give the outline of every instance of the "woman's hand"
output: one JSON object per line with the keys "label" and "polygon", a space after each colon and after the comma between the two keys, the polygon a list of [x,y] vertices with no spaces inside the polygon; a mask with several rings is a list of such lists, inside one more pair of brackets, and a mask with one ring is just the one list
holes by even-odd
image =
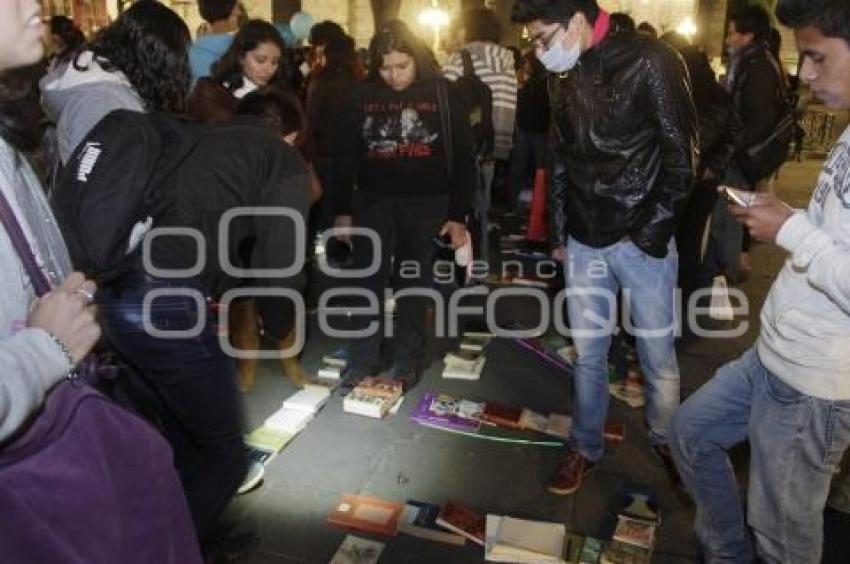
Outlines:
{"label": "woman's hand", "polygon": [[88,304],[96,289],[95,283],[86,280],[81,273],[74,272],[60,285],[34,302],[27,320],[27,326],[41,329],[51,334],[65,345],[75,362],[80,362],[91,349],[100,337],[100,328],[95,320],[94,307]]}
{"label": "woman's hand", "polygon": [[454,221],[447,221],[442,227],[439,233],[440,237],[448,234],[451,241],[451,249],[456,250],[465,244],[467,239],[468,235],[465,225],[462,223]]}

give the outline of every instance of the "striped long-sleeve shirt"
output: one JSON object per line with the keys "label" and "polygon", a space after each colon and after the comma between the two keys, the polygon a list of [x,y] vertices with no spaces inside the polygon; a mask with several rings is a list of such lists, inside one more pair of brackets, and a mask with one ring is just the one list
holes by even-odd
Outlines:
{"label": "striped long-sleeve shirt", "polygon": [[[493,124],[495,136],[494,157],[501,159],[507,159],[510,153],[514,128],[517,99],[517,84],[513,52],[494,43],[472,42],[463,47],[471,54],[476,75],[491,89],[493,101]],[[460,52],[452,55],[448,63],[443,69],[443,74],[453,82],[463,75],[463,65]]]}

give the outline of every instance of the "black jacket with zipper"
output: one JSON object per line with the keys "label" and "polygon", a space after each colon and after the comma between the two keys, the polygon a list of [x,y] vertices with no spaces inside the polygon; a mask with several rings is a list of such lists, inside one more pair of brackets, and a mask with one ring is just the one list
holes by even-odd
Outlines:
{"label": "black jacket with zipper", "polygon": [[553,115],[553,154],[551,174],[551,209],[556,244],[564,245],[567,235],[588,246],[600,248],[628,238],[649,255],[660,258],[665,256],[678,219],[691,193],[697,140],[696,119],[687,72],[680,56],[665,44],[637,34],[621,34],[607,37],[598,45],[585,52],[574,69],[564,74],[550,76],[549,89]]}

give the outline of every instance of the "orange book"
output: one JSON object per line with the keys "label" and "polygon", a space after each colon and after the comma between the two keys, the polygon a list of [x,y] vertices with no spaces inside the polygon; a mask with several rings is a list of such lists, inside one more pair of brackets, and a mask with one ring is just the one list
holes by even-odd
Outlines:
{"label": "orange book", "polygon": [[398,521],[405,504],[388,501],[374,497],[345,493],[327,517],[327,522],[340,527],[388,536],[395,535]]}

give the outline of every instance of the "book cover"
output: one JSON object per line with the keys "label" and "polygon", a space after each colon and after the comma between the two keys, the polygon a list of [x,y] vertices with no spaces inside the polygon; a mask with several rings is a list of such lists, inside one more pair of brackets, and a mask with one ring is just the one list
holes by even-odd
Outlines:
{"label": "book cover", "polygon": [[369,377],[362,379],[343,400],[343,411],[378,418],[383,418],[402,396],[403,387],[400,381],[390,378]]}
{"label": "book cover", "polygon": [[314,414],[326,403],[330,395],[330,390],[314,386],[309,388],[306,387],[292,395],[283,402],[283,407],[289,409],[294,409],[308,412]]}
{"label": "book cover", "polygon": [[495,402],[486,402],[485,407],[482,413],[481,420],[488,423],[509,428],[520,428],[520,421],[522,414],[522,409],[503,405]]}
{"label": "book cover", "polygon": [[252,446],[246,444],[245,448],[248,452],[248,456],[251,461],[259,462],[260,464],[265,465],[277,456],[278,451],[276,450]]}
{"label": "book cover", "polygon": [[600,561],[601,564],[650,564],[651,556],[651,550],[615,540],[611,540],[605,547],[602,553]]}
{"label": "book cover", "polygon": [[612,539],[628,544],[647,549],[651,548],[653,544],[656,525],[649,521],[642,519],[638,519],[620,514],[618,517],[618,522]]}
{"label": "book cover", "polygon": [[545,432],[550,435],[564,439],[568,439],[571,431],[572,420],[569,415],[553,413],[549,414]]}
{"label": "book cover", "polygon": [[374,497],[362,495],[345,493],[328,516],[327,521],[332,524],[345,528],[388,536],[396,534],[397,522],[405,505]]}
{"label": "book cover", "polygon": [[548,416],[538,413],[528,409],[524,408],[521,413],[519,424],[521,428],[535,431],[543,433],[547,433],[549,419]]}
{"label": "book cover", "polygon": [[602,552],[604,548],[604,544],[602,540],[592,537],[585,537],[579,560],[579,564],[599,564]]}
{"label": "book cover", "polygon": [[[412,420],[421,424],[428,424],[432,426],[476,432],[480,427],[480,422],[472,417],[480,405],[473,402],[466,402],[460,398],[444,394],[438,394],[434,392],[427,392],[413,409],[411,415]],[[460,414],[463,408],[463,415]]]}
{"label": "book cover", "polygon": [[461,535],[470,540],[482,546],[485,546],[486,526],[485,516],[478,513],[467,507],[455,502],[449,501],[442,508],[436,520],[436,524]]}
{"label": "book cover", "polygon": [[416,500],[409,500],[405,506],[398,523],[397,531],[406,534],[417,537],[460,546],[465,544],[466,537],[446,529],[435,522],[442,508],[438,505]]}
{"label": "book cover", "polygon": [[292,409],[282,408],[266,419],[264,425],[270,428],[289,433],[296,434],[302,431],[313,418],[313,414],[308,412]]}
{"label": "book cover", "polygon": [[260,426],[245,436],[245,443],[249,446],[264,450],[271,450],[278,452],[292,440],[295,435],[281,430],[265,426]]}
{"label": "book cover", "polygon": [[380,542],[349,535],[348,534],[328,564],[376,564],[386,544]]}

